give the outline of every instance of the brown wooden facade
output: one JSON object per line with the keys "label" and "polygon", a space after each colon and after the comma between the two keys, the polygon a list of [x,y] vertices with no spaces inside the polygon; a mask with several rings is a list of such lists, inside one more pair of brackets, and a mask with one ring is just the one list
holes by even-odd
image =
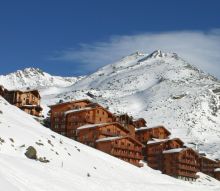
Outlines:
{"label": "brown wooden facade", "polygon": [[192,149],[190,148],[181,148],[177,149],[167,150],[163,152],[163,167],[162,172],[165,174],[181,179],[189,181],[194,181],[194,180],[199,177],[195,174],[199,171],[199,154]]}
{"label": "brown wooden facade", "polygon": [[122,125],[127,129],[129,130],[129,135],[133,137],[135,137],[135,127],[133,123],[133,118],[127,114],[120,114],[122,115],[117,115],[116,118],[116,122],[120,123]]}
{"label": "brown wooden facade", "polygon": [[148,126],[145,124],[147,124],[146,120],[142,118],[140,118],[135,120],[134,119],[133,124],[135,127],[136,128],[138,129],[139,128]]}
{"label": "brown wooden facade", "polygon": [[123,127],[123,126],[116,122],[111,123],[95,124],[90,125],[86,125],[82,126],[77,129],[77,141],[86,144],[90,146],[95,147],[96,140],[103,138],[119,136],[128,136],[126,135],[130,132],[128,130]]}
{"label": "brown wooden facade", "polygon": [[141,167],[144,165],[140,164],[140,160],[142,160],[143,159],[142,152],[143,145],[139,142],[130,136],[126,136],[124,137],[114,137],[98,139],[96,142],[96,146],[95,146],[97,149],[107,153],[120,159],[130,163],[139,167]]}
{"label": "brown wooden facade", "polygon": [[217,161],[211,159],[204,156],[200,156],[199,160],[200,164],[200,171],[210,176],[214,177],[214,171],[217,167],[218,165]]}
{"label": "brown wooden facade", "polygon": [[76,139],[76,132],[77,128],[86,124],[92,124],[109,123],[114,122],[115,118],[113,114],[104,108],[99,105],[93,104],[93,106],[89,100],[77,100],[79,101],[75,101],[67,103],[60,104],[56,106],[51,106],[51,128],[52,130],[70,138]]}
{"label": "brown wooden facade", "polygon": [[144,144],[145,144],[150,140],[153,138],[162,139],[167,139],[171,133],[163,126],[158,126],[154,127],[142,127],[136,130],[135,135],[137,140],[143,143]]}
{"label": "brown wooden facade", "polygon": [[16,106],[27,113],[36,116],[41,116],[42,108],[40,105],[40,102],[41,98],[39,93],[38,90],[30,90],[24,91],[14,90],[10,91],[2,87],[1,86],[0,91],[1,95],[11,104]]}
{"label": "brown wooden facade", "polygon": [[182,148],[184,144],[180,139],[176,138],[172,139],[162,140],[153,141],[149,141],[145,148],[143,150],[144,159],[145,159],[150,167],[157,170],[161,170],[162,171],[164,163],[163,158],[163,151],[178,148]]}
{"label": "brown wooden facade", "polygon": [[51,129],[63,135],[77,140],[82,143],[93,147],[137,166],[142,166],[140,160],[144,159],[151,168],[158,170],[165,174],[178,178],[191,181],[197,178],[196,174],[200,169],[200,171],[218,179],[220,175],[215,169],[220,167],[219,165],[214,165],[212,160],[200,155],[190,148],[185,148],[184,143],[178,138],[169,139],[170,133],[164,126],[146,127],[146,121],[142,118],[135,120],[130,116],[126,114],[116,116],[100,105],[85,99],[55,105],[51,106]]}
{"label": "brown wooden facade", "polygon": [[218,180],[220,181],[220,168],[218,168],[214,170],[214,177]]}

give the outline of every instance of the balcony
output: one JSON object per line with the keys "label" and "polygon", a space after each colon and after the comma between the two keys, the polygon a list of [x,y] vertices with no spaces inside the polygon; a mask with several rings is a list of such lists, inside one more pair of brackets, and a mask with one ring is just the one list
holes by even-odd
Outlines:
{"label": "balcony", "polygon": [[197,167],[200,165],[190,160],[182,159],[177,161],[180,163],[185,164]]}
{"label": "balcony", "polygon": [[117,157],[131,158],[141,160],[143,159],[143,156],[141,155],[136,155],[132,153],[123,152],[119,152],[114,150],[113,151],[112,150],[110,154]]}
{"label": "balcony", "polygon": [[120,136],[120,134],[113,132],[105,131],[101,131],[101,134],[107,136]]}
{"label": "balcony", "polygon": [[193,178],[197,178],[197,177],[196,173],[182,172],[184,171],[179,170],[178,169],[177,174],[181,176]]}
{"label": "balcony", "polygon": [[191,171],[196,173],[197,171],[198,173],[198,169],[195,167],[190,166],[186,165],[179,164],[178,166],[177,164],[178,169],[186,170]]}
{"label": "balcony", "polygon": [[135,147],[122,145],[115,144],[111,145],[115,148],[120,149],[127,150],[131,151],[142,152],[142,148]]}

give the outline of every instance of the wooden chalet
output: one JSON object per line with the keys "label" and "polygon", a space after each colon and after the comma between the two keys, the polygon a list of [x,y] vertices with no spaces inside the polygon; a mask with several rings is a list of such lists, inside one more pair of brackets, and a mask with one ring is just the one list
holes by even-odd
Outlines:
{"label": "wooden chalet", "polygon": [[27,113],[36,116],[41,116],[42,107],[40,105],[40,101],[41,97],[38,91],[39,90],[28,90],[24,91],[16,90],[12,90],[10,91],[6,89],[0,88],[3,96],[9,103],[16,106]]}
{"label": "wooden chalet", "polygon": [[51,128],[52,130],[70,138],[76,139],[76,129],[81,126],[88,124],[94,124],[107,123],[114,122],[115,118],[113,114],[103,107],[97,104],[92,104],[92,102],[88,100],[78,100],[72,102],[64,103],[53,106],[51,106]]}
{"label": "wooden chalet", "polygon": [[146,146],[143,150],[144,159],[145,159],[150,167],[157,170],[161,170],[162,171],[164,163],[163,158],[163,151],[172,149],[181,148],[183,147],[184,143],[178,138],[172,138],[174,139],[169,139],[155,140],[149,141]]}
{"label": "wooden chalet", "polygon": [[140,164],[140,160],[142,160],[143,159],[142,152],[143,145],[138,141],[132,137],[130,136],[124,136],[122,137],[118,136],[116,137],[110,137],[98,139],[96,142],[96,146],[95,146],[97,149],[107,153],[120,159],[130,163],[139,167],[142,167],[143,165],[144,164]]}
{"label": "wooden chalet", "polygon": [[56,116],[61,112],[62,112],[74,109],[78,109],[86,107],[88,104],[93,103],[90,100],[86,99],[80,99],[82,100],[69,101],[71,102],[58,103],[54,105],[49,106],[51,109],[51,117]]}
{"label": "wooden chalet", "polygon": [[134,125],[136,129],[143,127],[144,127],[148,126],[145,124],[147,123],[145,119],[144,118],[141,118],[133,120],[133,125]]}
{"label": "wooden chalet", "polygon": [[153,138],[162,139],[167,139],[171,133],[163,126],[157,126],[153,127],[142,127],[138,129],[136,129],[135,134],[136,139],[144,144],[145,144],[150,140]]}
{"label": "wooden chalet", "polygon": [[133,123],[133,117],[132,117],[127,114],[120,114],[122,115],[117,115],[116,118],[116,122],[120,123],[121,124],[127,129],[129,130],[129,134],[134,137],[135,137],[135,127]]}
{"label": "wooden chalet", "polygon": [[220,181],[220,168],[216,168],[214,171],[214,178],[215,178]]}
{"label": "wooden chalet", "polygon": [[217,163],[218,165],[217,161],[211,159],[204,156],[200,156],[199,161],[200,166],[200,170],[201,172],[210,176],[214,177],[214,171],[217,167]]}
{"label": "wooden chalet", "polygon": [[120,124],[116,122],[111,122],[113,123],[92,124],[88,124],[77,128],[77,141],[82,142],[80,143],[86,144],[90,146],[95,147],[96,140],[103,138],[110,137],[121,136],[125,136],[130,132],[126,129]]}
{"label": "wooden chalet", "polygon": [[179,179],[190,181],[194,181],[199,177],[195,174],[199,171],[199,154],[192,149],[190,148],[176,148],[178,149],[174,149],[163,151],[163,167],[162,172],[165,174],[175,177]]}

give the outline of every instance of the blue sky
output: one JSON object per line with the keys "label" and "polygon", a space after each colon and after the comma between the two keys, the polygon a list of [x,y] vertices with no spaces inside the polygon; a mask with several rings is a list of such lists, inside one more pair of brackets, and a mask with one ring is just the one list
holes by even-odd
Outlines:
{"label": "blue sky", "polygon": [[218,55],[220,51],[220,1],[216,0],[156,0],[65,0],[13,0],[1,0],[0,5],[0,74],[4,74],[28,67],[38,67],[51,74],[67,76],[82,75],[90,73],[101,67],[137,50],[144,51],[149,53],[155,49],[161,49],[165,51],[176,52],[194,64],[215,75],[220,77],[220,72],[216,69],[220,68],[220,58]]}

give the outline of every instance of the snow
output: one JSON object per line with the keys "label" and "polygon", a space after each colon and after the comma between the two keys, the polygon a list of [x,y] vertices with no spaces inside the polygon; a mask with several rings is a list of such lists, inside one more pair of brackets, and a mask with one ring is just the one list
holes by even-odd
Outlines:
{"label": "snow", "polygon": [[173,153],[178,153],[184,150],[186,150],[186,148],[175,148],[177,149],[172,149],[163,151],[164,154]]}
{"label": "snow", "polygon": [[[79,80],[71,86],[63,88],[58,88],[52,91],[48,90],[46,94],[42,94],[42,103],[46,106],[56,103],[60,100],[67,101],[74,99],[89,99],[109,108],[111,112],[116,114],[127,113],[135,118],[143,118],[148,122],[148,126],[156,126],[160,124],[166,127],[172,133],[171,137],[179,137],[185,142],[187,146],[201,150],[206,152],[208,157],[216,158],[220,158],[220,151],[219,147],[220,143],[220,91],[216,91],[220,88],[220,81],[210,75],[205,73],[191,65],[174,53],[164,53],[160,51],[156,51],[150,55],[138,52],[123,58],[117,62],[108,65],[101,68],[96,72]],[[91,98],[88,94],[88,92],[93,95]]]}
{"label": "snow", "polygon": [[[145,165],[143,168],[139,168],[102,152],[57,134],[42,126],[29,115],[15,107],[8,104],[5,100],[0,97],[0,138],[5,141],[0,141],[0,182],[2,190],[13,191],[46,191],[50,190],[59,191],[69,191],[73,190],[80,191],[118,191],[125,190],[129,191],[138,190],[149,191],[147,190],[158,191],[168,190],[171,191],[190,191],[194,190],[209,191],[216,191],[220,189],[220,183],[212,181],[207,184],[203,181],[195,183],[186,182],[161,174],[157,171],[151,169]],[[38,157],[46,157],[50,162],[44,163],[26,158],[24,154],[28,146],[33,146],[37,151]]]}
{"label": "snow", "polygon": [[90,107],[84,107],[86,108],[81,108],[77,109],[69,110],[63,113],[66,115],[70,113],[78,112],[81,111],[85,111],[93,109]]}
{"label": "snow", "polygon": [[95,128],[100,126],[100,127],[111,123],[102,123],[100,124],[90,124],[81,126],[77,128],[79,130],[91,128]]}
{"label": "snow", "polygon": [[162,139],[157,139],[153,138],[153,140],[148,141],[147,144],[161,143],[166,141],[178,139],[176,138]]}
{"label": "snow", "polygon": [[95,142],[102,142],[116,140],[123,138],[121,137],[117,137],[119,136],[115,137],[108,137],[99,139]]}
{"label": "snow", "polygon": [[[88,76],[67,78],[52,76],[37,69],[30,68],[4,76],[0,76],[0,83],[9,89],[24,89],[28,87],[38,89],[42,98],[41,104],[43,108],[43,113],[46,117],[50,106],[62,100],[67,101],[82,99],[90,99],[108,108],[113,113],[127,113],[135,118],[144,118],[150,126],[164,125],[172,133],[171,138],[178,137],[185,142],[187,146],[200,150],[213,159],[220,158],[220,98],[220,81],[189,64],[174,53],[164,53],[160,51],[156,51],[150,55],[138,52],[125,57],[117,62],[101,68],[96,72]],[[0,109],[4,113],[0,115],[0,137],[4,139],[5,143],[0,144],[0,183],[7,191],[26,190],[88,190],[166,190],[220,190],[219,182],[201,173],[201,178],[194,184],[185,183],[161,174],[147,167],[140,169],[110,156],[56,134],[41,126],[28,115],[14,107],[7,105],[1,98]],[[29,145],[34,145],[38,151],[38,155],[49,159],[50,163],[44,164],[26,159],[23,154]],[[35,145],[40,139],[45,146]],[[48,139],[52,141],[54,146],[48,145]],[[13,143],[8,139],[12,137],[16,141]],[[91,177],[86,176],[89,171]],[[75,147],[80,148],[80,153]],[[92,167],[97,166],[97,171]],[[88,92],[94,96],[88,96]],[[56,136],[55,140],[51,135]],[[25,143],[25,147],[21,147]]]}
{"label": "snow", "polygon": [[[203,183],[188,183],[159,173],[147,167],[139,168],[102,152],[57,134],[42,126],[29,115],[15,107],[10,105],[0,97],[0,138],[5,141],[0,143],[0,182],[2,190],[13,191],[28,191],[32,190],[37,191],[46,191],[50,190],[59,191],[63,190],[68,191],[72,190],[81,191],[110,191],[114,190],[116,191],[127,190],[129,191],[138,190],[149,191],[147,190],[160,191],[166,190],[175,191],[189,191],[193,190],[216,191],[220,189],[220,184],[211,182],[208,186]],[[24,154],[28,146],[33,145],[39,157],[46,157],[50,162],[44,163],[26,158]],[[42,145],[36,144],[41,142]]]}
{"label": "snow", "polygon": [[141,127],[135,130],[137,131],[141,131],[151,129],[156,129],[161,127],[163,126],[156,126],[152,127]]}
{"label": "snow", "polygon": [[43,87],[64,87],[69,86],[73,84],[80,79],[84,78],[82,77],[68,77],[52,76],[49,74],[37,68],[27,68],[23,70],[19,70],[13,73],[11,73],[6,76],[1,75],[0,78],[0,85],[2,84],[6,88],[10,90],[16,89],[20,89],[31,88],[31,89]]}
{"label": "snow", "polygon": [[213,171],[217,172],[220,172],[220,168],[217,168]]}

